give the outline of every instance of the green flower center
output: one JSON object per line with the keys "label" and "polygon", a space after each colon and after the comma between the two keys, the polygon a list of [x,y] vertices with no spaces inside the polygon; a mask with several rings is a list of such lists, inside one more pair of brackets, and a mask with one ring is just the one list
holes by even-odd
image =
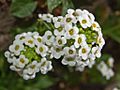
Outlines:
{"label": "green flower center", "polygon": [[61,25],[58,29],[59,33],[60,32],[64,29],[63,28]]}

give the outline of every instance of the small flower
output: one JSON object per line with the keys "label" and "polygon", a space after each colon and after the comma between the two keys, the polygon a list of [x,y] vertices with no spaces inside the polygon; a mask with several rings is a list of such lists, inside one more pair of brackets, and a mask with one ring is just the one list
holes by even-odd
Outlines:
{"label": "small flower", "polygon": [[92,24],[92,29],[95,31],[99,31],[100,30],[100,26],[99,25],[95,20]]}
{"label": "small flower", "polygon": [[80,17],[78,16],[82,15],[82,10],[80,9],[75,9],[77,10],[72,9],[68,9],[67,12],[68,14],[73,15],[76,17]]}
{"label": "small flower", "polygon": [[63,25],[63,20],[64,20],[63,16],[56,16],[58,17],[53,17],[53,21],[54,25],[56,28],[60,26],[61,25]]}
{"label": "small flower", "polygon": [[76,64],[76,59],[73,57],[66,57],[66,56],[62,59],[61,63],[64,65],[75,66]]}
{"label": "small flower", "polygon": [[83,10],[83,14],[85,14],[89,17],[91,25],[93,23],[95,19],[94,15],[86,10]]}
{"label": "small flower", "polygon": [[76,20],[75,16],[74,16],[70,14],[66,14],[64,19],[64,23],[67,24],[77,23],[77,20]]}
{"label": "small flower", "polygon": [[23,34],[19,34],[15,36],[15,40],[19,40],[24,43],[25,42],[26,34],[27,33],[21,33]]}
{"label": "small flower", "polygon": [[28,65],[29,60],[23,55],[20,55],[18,59],[17,59],[15,63],[16,63],[16,66],[20,68],[24,68],[27,63]]}
{"label": "small flower", "polygon": [[104,46],[105,42],[104,38],[102,36],[98,36],[97,41],[97,45],[98,43],[101,48]]}
{"label": "small flower", "polygon": [[24,47],[22,42],[16,40],[16,41],[13,42],[13,46],[12,44],[9,48],[10,52],[12,52],[16,55],[19,55],[22,50],[24,50]]}
{"label": "small flower", "polygon": [[38,66],[38,62],[34,60],[32,63],[28,64],[24,70],[23,69],[23,74],[25,74],[25,73],[29,75],[33,75],[35,73],[39,72],[39,68],[36,66]]}
{"label": "small flower", "polygon": [[111,56],[108,60],[108,64],[112,69],[114,62],[114,58],[112,57]]}
{"label": "small flower", "polygon": [[11,65],[10,68],[11,70],[19,72],[23,70],[22,69],[14,65]]}
{"label": "small flower", "polygon": [[39,68],[42,74],[46,74],[48,71],[52,70],[52,62],[51,61],[47,61],[46,58],[42,58],[39,64],[38,65]]}
{"label": "small flower", "polygon": [[60,46],[60,47],[65,45],[66,43],[67,42],[65,37],[57,36],[56,38],[55,45]]}
{"label": "small flower", "polygon": [[54,37],[51,31],[46,31],[43,37],[44,42],[48,45],[49,45],[53,44],[54,40]]}
{"label": "small flower", "polygon": [[45,57],[47,55],[48,47],[47,46],[43,44],[39,44],[36,49],[36,52],[42,56],[43,57]]}
{"label": "small flower", "polygon": [[76,48],[80,48],[78,47],[82,46],[86,44],[86,36],[83,34],[79,34],[81,35],[77,35],[75,39],[75,43],[74,44]]}
{"label": "small flower", "polygon": [[66,31],[65,37],[68,39],[72,39],[70,38],[74,39],[78,33],[79,31],[79,29],[75,26],[70,25],[66,25],[65,29]]}
{"label": "small flower", "polygon": [[25,44],[32,48],[33,47],[35,46],[34,41],[34,39],[32,37],[28,36],[27,36],[25,40]]}
{"label": "small flower", "polygon": [[39,18],[40,18],[49,23],[53,22],[52,21],[53,15],[49,14],[45,14],[41,15],[39,13]]}
{"label": "small flower", "polygon": [[56,28],[54,31],[54,35],[59,36],[63,36],[65,32],[64,27],[65,26],[61,25],[57,27]]}
{"label": "small flower", "polygon": [[81,16],[79,16],[79,21],[81,25],[84,29],[91,26],[91,23],[89,17],[85,14]]}
{"label": "small flower", "polygon": [[76,48],[75,50],[74,45],[73,45],[69,47],[66,47],[64,48],[64,52],[66,56],[74,57],[76,54]]}
{"label": "small flower", "polygon": [[63,52],[62,48],[54,46],[55,47],[51,47],[51,53],[52,57],[56,58],[57,59],[58,59],[62,56],[64,55],[64,50]]}
{"label": "small flower", "polygon": [[102,57],[101,56],[101,48],[97,46],[95,47],[93,47],[91,51],[92,51],[92,54],[96,56],[98,58]]}
{"label": "small flower", "polygon": [[43,42],[42,37],[40,36],[34,36],[35,39],[34,42],[37,46],[38,45]]}
{"label": "small flower", "polygon": [[90,51],[90,47],[87,45],[85,45],[81,47],[79,51],[79,56],[83,57],[81,58],[85,60],[88,58],[88,55]]}

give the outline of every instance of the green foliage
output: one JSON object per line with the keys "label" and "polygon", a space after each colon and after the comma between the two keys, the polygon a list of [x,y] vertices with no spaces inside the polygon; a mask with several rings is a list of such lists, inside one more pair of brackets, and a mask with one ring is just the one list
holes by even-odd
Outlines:
{"label": "green foliage", "polygon": [[52,12],[52,10],[62,3],[62,0],[47,0],[47,3],[49,12]]}
{"label": "green foliage", "polygon": [[110,16],[112,17],[109,17],[107,21],[103,24],[103,31],[104,35],[110,37],[114,40],[120,43],[120,17],[114,16]]}
{"label": "green foliage", "polygon": [[62,15],[65,15],[67,10],[67,9],[72,8],[74,8],[74,6],[72,2],[72,0],[63,0],[62,3],[62,8],[63,6],[62,11]]}
{"label": "green foliage", "polygon": [[34,10],[36,9],[37,3],[35,1],[31,0],[12,0],[11,9],[10,7],[12,14],[13,15],[17,17],[21,18],[31,15]]}

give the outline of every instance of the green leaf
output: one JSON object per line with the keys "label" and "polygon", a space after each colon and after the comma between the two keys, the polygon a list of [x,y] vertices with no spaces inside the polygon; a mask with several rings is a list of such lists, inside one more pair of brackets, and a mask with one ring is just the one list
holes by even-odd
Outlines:
{"label": "green leaf", "polygon": [[52,12],[52,10],[62,3],[62,0],[47,0],[47,3],[49,12]]}
{"label": "green leaf", "polygon": [[39,87],[40,89],[44,89],[49,87],[53,85],[55,83],[55,79],[53,79],[53,78],[46,75],[41,75],[39,78],[38,82],[35,82],[37,83],[33,86],[35,87]]}
{"label": "green leaf", "polygon": [[72,2],[72,0],[63,0],[62,3],[63,6],[62,11],[62,15],[65,15],[67,11],[67,9],[72,8],[74,8],[74,6]]}
{"label": "green leaf", "polygon": [[21,18],[31,15],[34,10],[36,9],[37,3],[35,1],[31,0],[12,0],[12,3],[10,8],[12,13],[12,15],[13,15],[17,17]]}
{"label": "green leaf", "polygon": [[109,19],[105,22],[103,26],[104,26],[103,29],[103,34],[111,38],[119,43],[120,43],[120,17],[113,16],[109,18],[107,18]]}

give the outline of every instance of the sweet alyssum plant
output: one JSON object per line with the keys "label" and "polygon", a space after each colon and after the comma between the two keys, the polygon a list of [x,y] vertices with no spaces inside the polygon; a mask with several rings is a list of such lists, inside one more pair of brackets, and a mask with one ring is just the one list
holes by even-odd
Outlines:
{"label": "sweet alyssum plant", "polygon": [[67,14],[63,17],[64,16],[60,16],[54,17],[53,15],[49,14],[39,14],[39,20],[51,25],[52,25],[53,29],[51,30],[47,29],[44,33],[44,35],[40,35],[40,33],[36,32],[29,32],[16,35],[15,40],[14,40],[12,45],[10,45],[9,49],[10,50],[5,52],[5,58],[6,56],[8,62],[11,64],[10,69],[14,71],[19,72],[22,77],[26,80],[35,78],[36,74],[36,73],[40,72],[43,74],[45,74],[53,69],[52,62],[52,60],[56,60],[59,59],[63,65],[66,65],[77,68],[75,69],[79,71],[84,71],[84,68],[88,66],[90,69],[95,63],[95,59],[101,57],[101,51],[105,43],[101,30],[100,26],[95,20],[95,19],[94,15],[86,10],[82,10],[78,9],[74,10],[72,9],[68,9]]}

